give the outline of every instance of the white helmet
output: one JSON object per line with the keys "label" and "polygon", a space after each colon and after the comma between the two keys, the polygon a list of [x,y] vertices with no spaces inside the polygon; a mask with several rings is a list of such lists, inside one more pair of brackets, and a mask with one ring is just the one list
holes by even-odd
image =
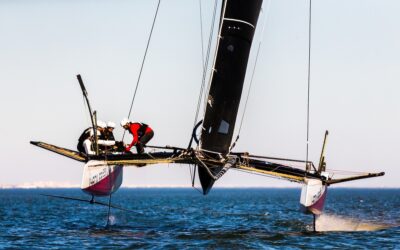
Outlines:
{"label": "white helmet", "polygon": [[123,118],[120,124],[122,127],[128,124],[129,122],[130,124],[130,120],[127,118]]}
{"label": "white helmet", "polygon": [[116,125],[114,122],[110,121],[108,122],[107,123],[107,128],[115,128],[115,124]]}
{"label": "white helmet", "polygon": [[106,123],[100,120],[97,121],[97,126],[101,128],[104,128],[108,125]]}

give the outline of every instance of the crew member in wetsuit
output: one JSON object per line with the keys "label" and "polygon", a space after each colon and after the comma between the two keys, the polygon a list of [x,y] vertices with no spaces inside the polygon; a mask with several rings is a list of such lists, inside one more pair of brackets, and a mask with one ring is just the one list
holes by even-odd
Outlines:
{"label": "crew member in wetsuit", "polygon": [[[96,153],[96,151],[94,147],[94,140],[95,138],[93,130],[90,130],[89,135],[89,136],[83,143],[83,147],[87,155],[95,155]],[[109,147],[109,148],[115,145],[115,141],[109,140],[105,140],[99,139],[100,135],[100,131],[96,131],[97,139],[98,137],[97,143],[100,149],[102,148],[100,147]],[[104,153],[100,151],[99,153],[101,154]]]}
{"label": "crew member in wetsuit", "polygon": [[[78,140],[77,149],[79,152],[83,153],[87,152],[86,151],[83,144],[85,140],[89,138],[90,136],[90,134],[91,130],[93,134],[93,129],[91,126],[83,131]],[[105,139],[103,135],[102,135],[104,132],[104,127],[106,127],[106,123],[102,121],[98,120],[97,123],[97,131],[96,131],[99,138],[100,139],[104,140]]]}
{"label": "crew member in wetsuit", "polygon": [[108,121],[103,133],[104,134],[104,138],[103,139],[107,141],[115,141],[115,145],[114,146],[110,148],[106,148],[106,151],[111,151],[112,153],[119,152],[123,152],[126,150],[122,141],[116,141],[114,136],[113,131],[115,128],[115,123],[111,121]]}
{"label": "crew member in wetsuit", "polygon": [[86,152],[84,145],[84,141],[90,137],[90,131],[94,129],[92,127],[88,127],[90,128],[85,129],[80,136],[78,140],[77,149],[79,152],[84,153]]}
{"label": "crew member in wetsuit", "polygon": [[97,127],[99,132],[100,130],[100,133],[98,135],[98,139],[102,140],[106,140],[105,136],[105,132],[107,125],[105,122],[99,120],[98,122],[97,120]]}
{"label": "crew member in wetsuit", "polygon": [[107,121],[107,126],[105,128],[104,132],[104,136],[106,140],[114,140],[115,142],[115,138],[113,132],[113,131],[115,128],[115,123],[111,121],[109,121],[108,123]]}
{"label": "crew member in wetsuit", "polygon": [[86,155],[96,155],[96,153],[93,144],[94,138],[93,134],[93,130],[90,130],[89,133],[90,133],[89,137],[84,140],[82,146],[84,149],[84,153],[85,151]]}
{"label": "crew member in wetsuit", "polygon": [[121,126],[126,130],[127,130],[132,134],[133,138],[131,144],[126,147],[124,151],[129,152],[134,145],[137,149],[137,153],[140,154],[144,153],[144,145],[146,145],[148,141],[150,141],[154,135],[154,133],[152,129],[146,124],[137,122],[133,122],[129,120],[125,117],[121,122]]}

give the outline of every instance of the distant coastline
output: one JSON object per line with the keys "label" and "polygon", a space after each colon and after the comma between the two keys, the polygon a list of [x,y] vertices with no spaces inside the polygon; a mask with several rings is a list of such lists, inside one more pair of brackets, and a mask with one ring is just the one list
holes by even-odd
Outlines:
{"label": "distant coastline", "polygon": [[[36,182],[17,184],[0,184],[0,189],[73,189],[80,188],[80,184],[67,182],[54,182],[50,181],[46,182]],[[190,185],[122,185],[121,189],[156,189],[163,188],[165,189],[192,188]],[[301,186],[296,187],[290,186],[231,186],[218,186],[214,188],[219,189],[300,189]],[[340,189],[340,188],[357,189],[400,189],[400,187],[382,186],[364,187],[340,186],[331,187],[331,188]]]}

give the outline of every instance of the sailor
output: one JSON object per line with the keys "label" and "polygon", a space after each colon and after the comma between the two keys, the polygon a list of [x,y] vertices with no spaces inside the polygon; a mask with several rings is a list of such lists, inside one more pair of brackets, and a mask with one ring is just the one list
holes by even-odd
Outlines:
{"label": "sailor", "polygon": [[111,121],[108,121],[104,131],[104,136],[106,140],[115,140],[114,133],[113,135],[113,131],[115,128],[115,123]]}
{"label": "sailor", "polygon": [[127,130],[132,134],[133,138],[131,144],[126,147],[125,150],[126,152],[130,152],[131,148],[136,145],[137,153],[140,154],[144,153],[144,147],[148,141],[150,141],[154,135],[154,133],[152,129],[146,124],[137,122],[133,122],[129,120],[125,117],[121,122],[121,126],[126,130]]}
{"label": "sailor", "polygon": [[[83,145],[85,152],[88,155],[95,155],[96,153],[94,146],[95,137],[93,129],[91,129],[89,133],[90,133],[89,137],[85,140],[84,139]],[[99,139],[100,135],[100,131],[96,131],[96,135],[98,139],[97,138],[97,143],[100,149],[105,148],[103,147],[109,148],[115,145],[115,141],[113,140],[105,140]],[[99,152],[101,154],[105,153],[103,151]]]}
{"label": "sailor", "polygon": [[84,149],[83,142],[87,139],[88,139],[90,135],[89,136],[90,131],[92,128],[93,127],[88,127],[90,128],[85,129],[80,136],[78,140],[77,149],[79,152],[84,153],[85,151],[85,147]]}
{"label": "sailor", "polygon": [[[85,153],[86,151],[83,145],[83,142],[90,137],[90,131],[94,132],[93,131],[93,129],[91,126],[83,131],[78,140],[77,148],[79,152]],[[105,130],[106,125],[105,122],[98,120],[97,123],[97,131],[96,131],[99,138],[104,140],[105,139],[103,134]]]}
{"label": "sailor", "polygon": [[99,121],[98,119],[97,124],[98,131],[100,131],[99,135],[98,133],[99,139],[103,140],[107,139],[105,137],[105,132],[107,125],[106,123],[100,120]]}
{"label": "sailor", "polygon": [[82,146],[84,149],[84,153],[85,151],[86,155],[96,155],[96,154],[95,150],[93,146],[94,136],[93,130],[89,130],[89,134],[90,134],[88,138],[87,138],[83,141]]}
{"label": "sailor", "polygon": [[115,137],[114,136],[113,131],[115,127],[115,123],[111,121],[107,122],[106,126],[103,132],[103,137],[100,138],[106,141],[113,141],[116,143],[111,147],[100,146],[100,148],[106,151],[106,153],[109,152],[113,153],[119,152],[121,153],[125,151],[125,148],[122,141],[115,141]]}
{"label": "sailor", "polygon": [[85,153],[86,151],[83,145],[83,142],[90,137],[90,130],[94,130],[93,129],[92,127],[89,127],[87,128],[83,131],[78,139],[77,150],[82,153]]}
{"label": "sailor", "polygon": [[[88,155],[96,155],[96,150],[94,146],[94,130],[91,128],[90,127],[89,133],[89,137],[84,140],[83,143],[84,152]],[[101,132],[97,130],[96,132],[98,136],[100,133]]]}
{"label": "sailor", "polygon": [[[108,146],[112,140],[114,143],[113,145],[115,145],[115,140],[113,134],[112,134],[112,130],[108,129],[108,124],[102,121],[97,121],[98,131],[99,131],[98,136],[98,140],[101,141],[107,141],[105,144],[100,142],[99,144],[98,142],[99,148],[100,150],[106,154],[112,151],[113,151],[113,147]],[[111,135],[110,133],[111,130]]]}

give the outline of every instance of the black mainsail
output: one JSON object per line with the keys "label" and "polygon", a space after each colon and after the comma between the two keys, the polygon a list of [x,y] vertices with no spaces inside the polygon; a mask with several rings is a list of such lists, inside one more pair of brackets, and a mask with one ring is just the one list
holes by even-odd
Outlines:
{"label": "black mainsail", "polygon": [[[201,142],[200,147],[203,152],[216,153],[224,155],[228,153],[231,144],[240,101],[247,67],[250,50],[258,18],[261,8],[262,0],[223,0],[222,5],[219,33],[217,48],[211,79],[210,89],[208,95],[201,136]],[[207,166],[210,168],[199,167],[199,176],[204,194],[208,193],[212,186],[216,178],[212,176],[219,173],[222,168]]]}

